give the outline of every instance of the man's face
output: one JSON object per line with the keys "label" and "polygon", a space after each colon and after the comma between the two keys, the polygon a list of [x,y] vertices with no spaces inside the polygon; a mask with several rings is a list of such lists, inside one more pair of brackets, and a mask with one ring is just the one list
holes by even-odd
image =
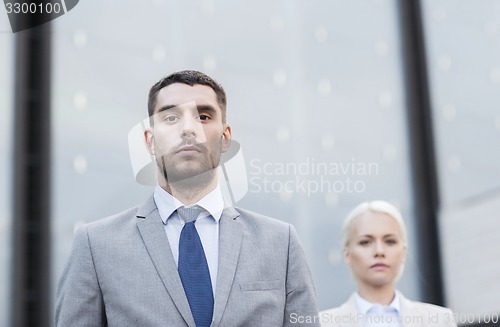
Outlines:
{"label": "man's face", "polygon": [[222,124],[222,111],[214,91],[208,86],[197,84],[191,86],[180,83],[174,83],[160,90],[157,96],[157,102],[154,111],[152,128],[145,132],[146,143],[151,153],[154,153],[161,174],[170,182],[180,181],[203,173],[212,170],[218,166],[221,154],[228,149],[231,138],[231,130],[229,124]]}

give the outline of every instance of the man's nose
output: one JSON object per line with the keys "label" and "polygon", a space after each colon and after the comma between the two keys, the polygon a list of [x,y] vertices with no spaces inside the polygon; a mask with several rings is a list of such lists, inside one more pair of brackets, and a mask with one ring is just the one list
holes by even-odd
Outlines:
{"label": "man's nose", "polygon": [[180,123],[180,130],[181,138],[185,140],[190,140],[196,143],[202,143],[206,142],[205,130],[202,125],[203,125],[198,116],[197,110],[195,113],[189,114],[189,113],[182,116]]}
{"label": "man's nose", "polygon": [[184,137],[192,136],[196,136],[201,125],[199,121],[195,120],[197,119],[191,115],[184,115],[181,120],[181,135]]}

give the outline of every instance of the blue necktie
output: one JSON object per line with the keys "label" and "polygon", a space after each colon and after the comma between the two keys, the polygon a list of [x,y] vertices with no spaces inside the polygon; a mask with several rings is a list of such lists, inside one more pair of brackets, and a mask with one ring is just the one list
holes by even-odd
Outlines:
{"label": "blue necktie", "polygon": [[214,303],[213,294],[209,270],[202,244],[195,226],[195,221],[199,214],[203,209],[198,206],[194,206],[189,208],[181,207],[177,209],[180,218],[184,220],[185,224],[181,232],[179,246],[178,271],[197,327],[206,327],[210,326],[212,320]]}

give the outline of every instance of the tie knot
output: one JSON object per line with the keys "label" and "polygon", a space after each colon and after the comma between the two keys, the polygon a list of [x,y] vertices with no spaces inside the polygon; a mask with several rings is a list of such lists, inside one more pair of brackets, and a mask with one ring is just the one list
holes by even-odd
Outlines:
{"label": "tie knot", "polygon": [[177,211],[181,219],[186,223],[191,222],[196,220],[198,216],[203,210],[204,209],[197,205],[190,207],[178,207]]}

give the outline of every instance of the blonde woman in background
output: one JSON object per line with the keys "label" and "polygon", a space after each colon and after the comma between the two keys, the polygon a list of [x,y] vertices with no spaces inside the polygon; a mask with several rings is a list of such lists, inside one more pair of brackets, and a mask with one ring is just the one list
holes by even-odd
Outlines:
{"label": "blonde woman in background", "polygon": [[323,326],[348,326],[352,327],[385,326],[404,327],[415,326],[442,327],[455,326],[452,310],[435,305],[407,300],[402,293],[395,289],[395,285],[402,273],[407,250],[407,231],[401,214],[397,208],[385,201],[362,202],[349,214],[344,222],[341,233],[341,240],[344,247],[344,260],[350,268],[357,284],[357,291],[342,306],[321,312],[320,317]]}

